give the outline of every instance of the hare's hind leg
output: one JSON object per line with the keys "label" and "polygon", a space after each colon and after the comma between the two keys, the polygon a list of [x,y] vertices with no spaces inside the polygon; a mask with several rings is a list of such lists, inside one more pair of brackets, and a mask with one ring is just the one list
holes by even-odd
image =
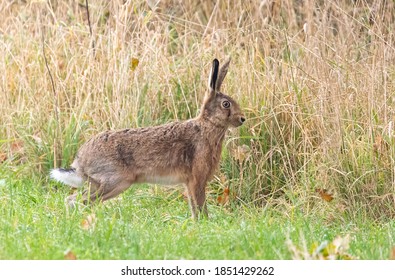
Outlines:
{"label": "hare's hind leg", "polygon": [[103,190],[104,190],[103,184],[92,179],[89,179],[89,184],[87,189],[85,190],[84,191],[82,195],[82,200],[83,204],[87,205],[100,199],[103,194]]}
{"label": "hare's hind leg", "polygon": [[[134,182],[130,180],[110,180],[106,182],[102,183],[97,182],[91,179],[90,178],[88,188],[83,192],[82,197],[82,203],[86,205],[96,201],[104,201],[114,197],[118,195],[124,191]],[[76,205],[78,193],[71,195],[67,198],[68,205],[74,207]]]}
{"label": "hare's hind leg", "polygon": [[130,187],[133,183],[135,181],[128,180],[125,180],[121,181],[115,182],[111,185],[107,185],[105,188],[105,191],[101,199],[103,201],[110,199],[120,194]]}
{"label": "hare's hind leg", "polygon": [[90,190],[85,193],[84,192],[83,198],[84,204],[86,204],[90,202],[99,201],[104,201],[112,198],[118,195],[130,187],[130,185],[134,182],[127,180],[111,180],[104,183],[101,183],[98,187],[94,189],[90,188]]}
{"label": "hare's hind leg", "polygon": [[[83,191],[82,197],[82,201],[85,205],[92,201],[96,200],[97,196],[101,193],[101,185],[93,179],[89,179],[88,182],[88,187],[87,189]],[[71,207],[75,206],[77,202],[77,198],[79,194],[78,192],[77,192],[73,194],[69,196],[68,196],[66,200],[68,205]]]}

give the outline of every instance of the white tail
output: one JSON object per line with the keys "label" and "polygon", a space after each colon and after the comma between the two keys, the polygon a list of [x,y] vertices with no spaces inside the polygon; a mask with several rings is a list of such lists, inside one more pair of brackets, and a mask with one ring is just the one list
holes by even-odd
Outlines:
{"label": "white tail", "polygon": [[52,169],[50,173],[50,177],[55,180],[75,188],[81,187],[82,186],[84,181],[81,177],[77,175],[74,169]]}

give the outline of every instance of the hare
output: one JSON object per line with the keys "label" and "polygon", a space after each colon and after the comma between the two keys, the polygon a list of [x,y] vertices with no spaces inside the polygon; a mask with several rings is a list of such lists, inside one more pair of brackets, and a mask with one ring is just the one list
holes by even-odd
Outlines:
{"label": "hare", "polygon": [[[219,60],[214,59],[209,80],[209,87],[199,114],[196,118],[183,121],[179,121],[153,127],[107,131],[98,134],[81,146],[70,169],[53,169],[50,174],[51,178],[73,187],[82,186],[84,182],[88,181],[88,186],[82,195],[82,199],[85,204],[96,200],[105,201],[118,195],[135,183],[150,183],[167,185],[180,184],[186,184],[188,199],[193,218],[200,214],[208,216],[206,201],[206,186],[219,164],[222,146],[226,131],[230,127],[238,127],[244,123],[245,118],[238,104],[234,99],[220,92],[220,88],[228,70],[230,59],[219,69]],[[73,194],[67,198],[70,205],[74,205],[77,197]]]}

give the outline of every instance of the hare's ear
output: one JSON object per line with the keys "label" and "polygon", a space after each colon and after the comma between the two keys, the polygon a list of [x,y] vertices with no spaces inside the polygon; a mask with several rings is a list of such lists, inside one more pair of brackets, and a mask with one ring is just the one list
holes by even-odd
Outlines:
{"label": "hare's ear", "polygon": [[215,85],[215,89],[216,91],[220,91],[220,88],[225,77],[228,71],[229,66],[231,58],[229,57],[226,62],[222,65],[219,71],[218,78]]}
{"label": "hare's ear", "polygon": [[209,84],[210,88],[210,95],[215,95],[216,91],[216,86],[218,78],[219,66],[219,61],[216,59],[214,59],[213,62],[210,76],[210,80]]}

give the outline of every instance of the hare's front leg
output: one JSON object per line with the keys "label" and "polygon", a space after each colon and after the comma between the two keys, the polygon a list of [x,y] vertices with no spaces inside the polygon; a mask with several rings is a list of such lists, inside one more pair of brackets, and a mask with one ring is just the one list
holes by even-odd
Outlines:
{"label": "hare's front leg", "polygon": [[190,181],[187,183],[188,197],[190,208],[191,208],[192,216],[195,219],[199,217],[201,213],[202,214],[206,217],[208,217],[208,212],[206,202],[206,195],[205,191],[206,187],[206,180],[202,181],[194,178],[194,179]]}

